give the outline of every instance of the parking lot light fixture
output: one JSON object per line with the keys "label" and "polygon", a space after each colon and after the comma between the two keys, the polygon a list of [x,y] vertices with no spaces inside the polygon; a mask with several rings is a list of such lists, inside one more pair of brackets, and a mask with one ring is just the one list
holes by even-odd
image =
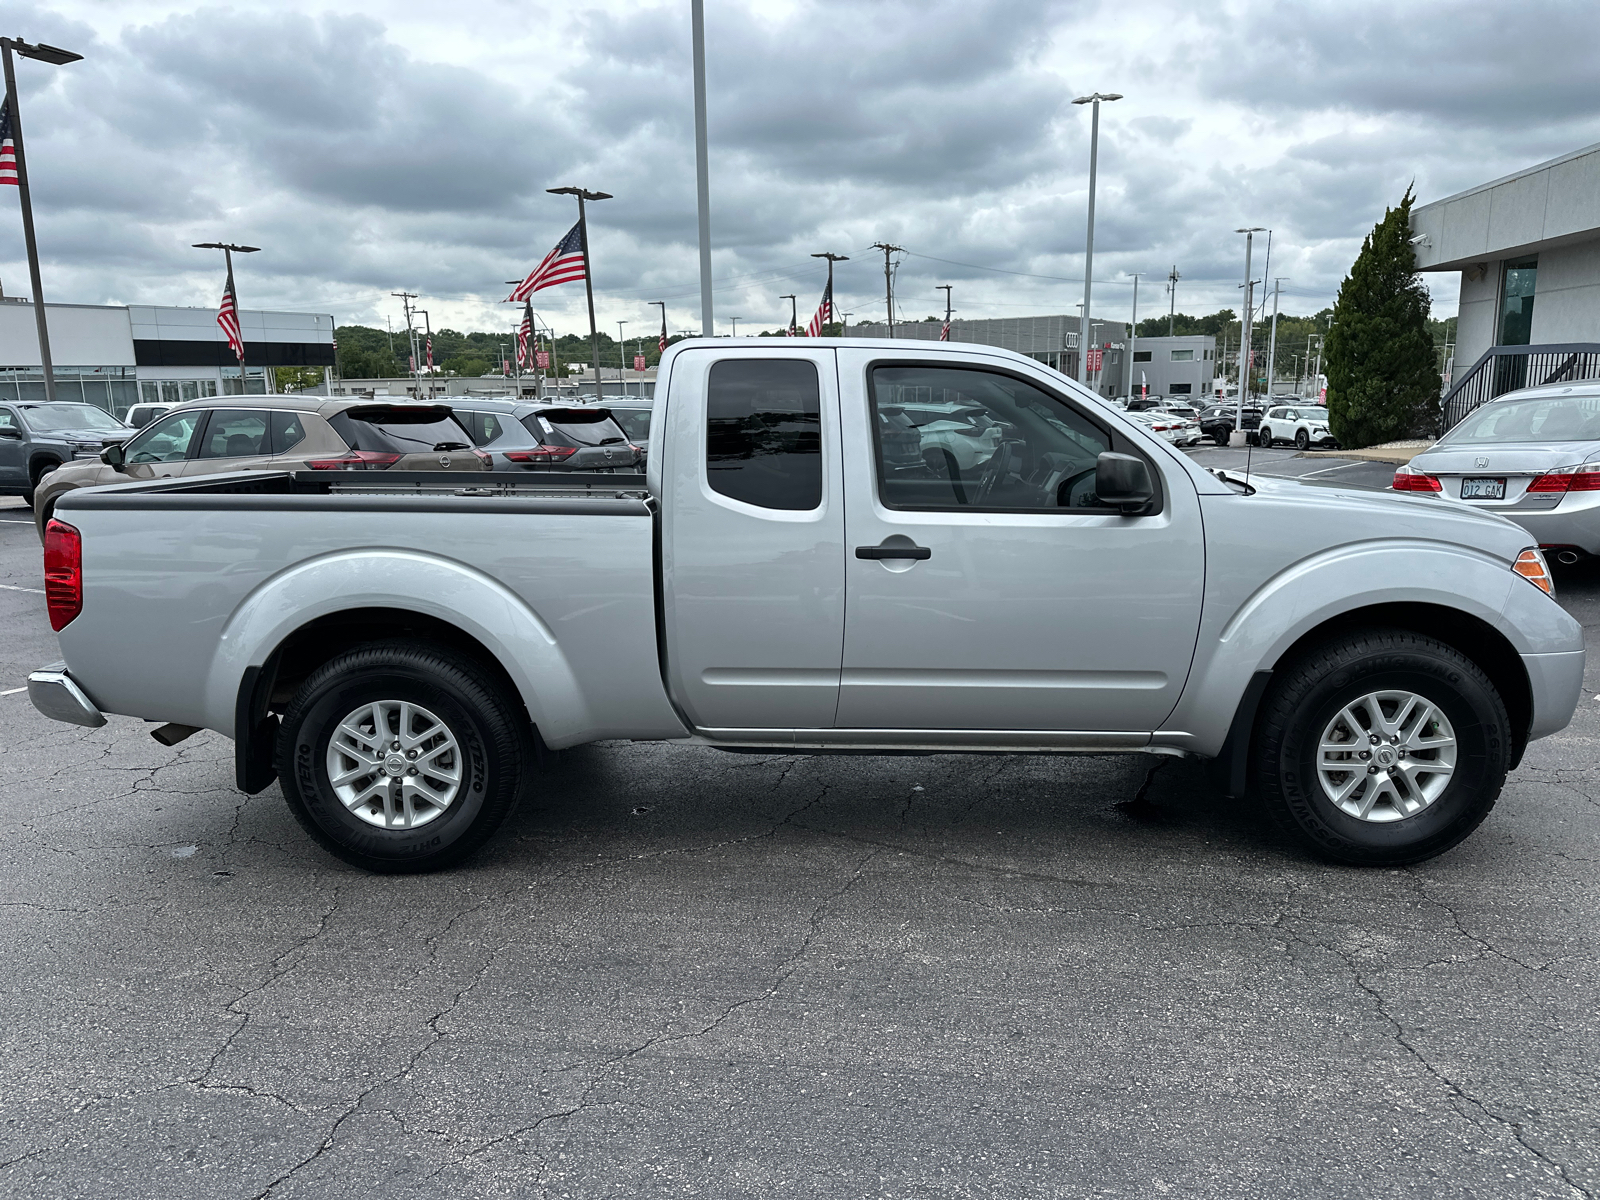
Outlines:
{"label": "parking lot light fixture", "polygon": [[30,274],[45,400],[52,403],[55,398],[54,378],[41,276],[34,225],[23,135],[14,70],[13,52],[26,58],[59,66],[81,60],[82,55],[45,44],[30,44],[20,39],[0,37],[0,54],[3,58],[6,112],[10,119],[10,136],[13,146],[20,206]]}
{"label": "parking lot light fixture", "polygon": [[1080,342],[1078,372],[1078,381],[1087,385],[1088,375],[1087,368],[1091,311],[1092,269],[1095,213],[1099,116],[1100,103],[1121,100],[1122,93],[1097,93],[1073,99],[1075,105],[1092,104],[1091,145],[1089,183],[1083,311],[1080,320]]}
{"label": "parking lot light fixture", "polygon": [[1230,439],[1230,445],[1239,445],[1244,443],[1243,409],[1245,405],[1250,367],[1250,351],[1252,316],[1251,263],[1254,233],[1264,231],[1264,227],[1241,227],[1234,232],[1246,234],[1245,290],[1245,302],[1238,359],[1239,365],[1239,386],[1236,398],[1235,424]]}

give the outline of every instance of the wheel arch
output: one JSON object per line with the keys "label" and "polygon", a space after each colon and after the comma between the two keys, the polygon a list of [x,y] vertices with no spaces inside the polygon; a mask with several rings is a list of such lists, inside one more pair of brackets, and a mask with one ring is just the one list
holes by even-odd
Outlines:
{"label": "wheel arch", "polygon": [[28,473],[30,484],[36,486],[44,474],[51,470],[61,467],[66,460],[56,451],[42,450],[33,453],[29,458]]}
{"label": "wheel arch", "polygon": [[1519,653],[1502,632],[1475,615],[1438,603],[1407,601],[1371,604],[1339,613],[1306,630],[1254,674],[1239,702],[1218,760],[1225,792],[1236,796],[1246,788],[1246,767],[1260,721],[1260,704],[1274,673],[1320,644],[1362,629],[1395,628],[1433,637],[1457,650],[1486,673],[1505,703],[1511,726],[1512,742],[1510,768],[1516,768],[1525,750],[1533,717],[1532,685]]}

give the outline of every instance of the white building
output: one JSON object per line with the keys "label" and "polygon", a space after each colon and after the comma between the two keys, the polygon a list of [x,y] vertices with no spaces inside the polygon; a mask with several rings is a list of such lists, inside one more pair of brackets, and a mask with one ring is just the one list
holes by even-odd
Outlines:
{"label": "white building", "polygon": [[[334,363],[334,322],[328,314],[241,310],[246,366],[243,374],[217,323],[215,309],[141,305],[121,307],[46,303],[46,313],[57,399],[93,403],[120,417],[136,402],[174,402],[218,395],[274,391],[273,366],[331,367]],[[42,400],[44,392],[34,307],[27,299],[0,299],[0,399]]]}

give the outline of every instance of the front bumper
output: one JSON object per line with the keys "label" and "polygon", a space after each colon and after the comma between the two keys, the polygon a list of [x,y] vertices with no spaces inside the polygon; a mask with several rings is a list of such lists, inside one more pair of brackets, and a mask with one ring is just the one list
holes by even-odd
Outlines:
{"label": "front bumper", "polygon": [[57,662],[32,672],[28,679],[28,692],[30,701],[39,712],[54,720],[92,728],[104,726],[107,720],[67,672],[65,662]]}
{"label": "front bumper", "polygon": [[1520,655],[1529,678],[1532,703],[1532,717],[1528,734],[1529,741],[1544,737],[1559,731],[1570,723],[1583,694],[1585,651]]}

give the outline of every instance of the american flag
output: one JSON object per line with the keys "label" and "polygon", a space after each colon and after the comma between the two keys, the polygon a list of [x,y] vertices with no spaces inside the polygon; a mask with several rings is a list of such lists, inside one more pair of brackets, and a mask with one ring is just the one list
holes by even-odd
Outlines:
{"label": "american flag", "polygon": [[666,318],[664,309],[663,307],[662,324],[658,347],[660,352],[665,353],[668,348],[668,338]]}
{"label": "american flag", "polygon": [[0,105],[0,184],[20,186],[16,157],[9,96]]}
{"label": "american flag", "polygon": [[950,328],[950,323],[947,319],[942,325],[939,340],[947,342],[949,340]]}
{"label": "american flag", "polygon": [[806,336],[813,337],[821,336],[823,327],[832,321],[834,316],[831,280],[826,287],[820,303],[807,329]]}
{"label": "american flag", "polygon": [[527,367],[530,361],[530,343],[533,331],[533,323],[531,305],[525,305],[525,314],[519,330],[516,354],[519,371]]}
{"label": "american flag", "polygon": [[216,320],[225,335],[227,342],[234,351],[241,367],[244,359],[244,348],[234,293],[233,279],[230,273]]}
{"label": "american flag", "polygon": [[585,266],[586,252],[581,222],[574,226],[507,298],[507,302],[524,302],[534,292],[554,285],[583,280],[586,274]]}
{"label": "american flag", "polygon": [[431,374],[434,366],[433,353],[431,339],[431,334],[426,337],[426,368]]}

